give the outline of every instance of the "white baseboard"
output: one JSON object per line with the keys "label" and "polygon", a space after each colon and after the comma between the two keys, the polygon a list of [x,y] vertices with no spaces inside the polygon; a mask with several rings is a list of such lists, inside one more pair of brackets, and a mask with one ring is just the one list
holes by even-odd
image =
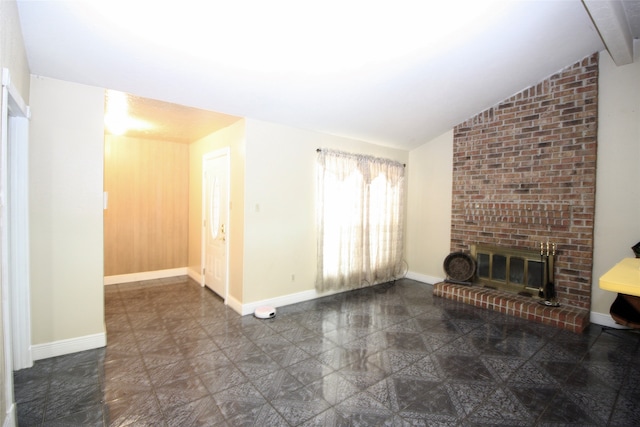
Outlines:
{"label": "white baseboard", "polygon": [[296,293],[273,298],[263,300],[245,304],[242,304],[240,314],[245,315],[254,313],[255,309],[261,306],[267,306],[280,307],[292,304],[311,300],[319,297],[318,293],[314,290],[309,290]]}
{"label": "white baseboard", "polygon": [[606,327],[618,329],[631,329],[619,324],[614,321],[610,314],[606,313],[590,312],[590,323],[597,324]]}
{"label": "white baseboard", "polygon": [[238,313],[238,314],[243,315],[242,304],[240,301],[230,295],[228,295],[226,300],[225,303],[231,308]]}
{"label": "white baseboard", "polygon": [[191,268],[187,268],[187,275],[192,279],[203,286],[204,286],[201,273]]}
{"label": "white baseboard", "polygon": [[32,348],[32,352],[33,360],[40,360],[92,349],[101,348],[106,346],[106,333],[99,333],[91,335],[75,338],[57,341],[49,343],[33,345]]}
{"label": "white baseboard", "polygon": [[188,267],[181,267],[183,268],[178,268],[143,272],[127,274],[107,276],[104,277],[104,284],[109,285],[123,283],[127,283],[148,280],[179,276],[188,275]]}
{"label": "white baseboard", "polygon": [[445,280],[444,278],[426,275],[414,272],[408,271],[405,277],[409,279],[415,280],[420,282],[429,284],[433,284],[441,282]]}
{"label": "white baseboard", "polygon": [[[255,309],[261,306],[265,306],[280,307],[311,300],[339,293],[345,291],[330,291],[320,294],[314,289],[304,291],[278,297],[263,300],[245,304],[242,304],[230,297],[226,303],[242,316],[254,313]],[[421,275],[414,273],[408,273],[406,277],[407,278],[429,284],[440,282],[445,279],[436,278],[429,276]]]}

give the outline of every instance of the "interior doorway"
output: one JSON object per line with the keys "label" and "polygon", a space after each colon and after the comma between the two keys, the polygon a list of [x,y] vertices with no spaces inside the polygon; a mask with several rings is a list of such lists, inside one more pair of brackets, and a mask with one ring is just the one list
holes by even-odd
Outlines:
{"label": "interior doorway", "polygon": [[201,202],[204,206],[201,170],[204,154],[219,146],[212,142],[217,134],[242,118],[211,111],[109,90],[105,94],[105,284],[112,284],[188,275],[198,283],[204,285],[201,235],[202,231]]}

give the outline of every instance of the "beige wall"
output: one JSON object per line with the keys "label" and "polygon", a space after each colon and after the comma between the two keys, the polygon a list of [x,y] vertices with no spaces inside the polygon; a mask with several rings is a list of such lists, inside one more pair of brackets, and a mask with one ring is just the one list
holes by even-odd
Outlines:
{"label": "beige wall", "polygon": [[16,2],[12,0],[0,0],[0,70],[3,68],[8,68],[11,74],[11,82],[18,90],[26,103],[29,99],[30,87],[30,73],[23,41]]}
{"label": "beige wall", "polygon": [[191,276],[200,277],[202,248],[201,242],[203,217],[202,212],[202,166],[204,154],[223,148],[230,148],[231,165],[230,200],[231,204],[229,230],[230,245],[229,264],[229,295],[237,300],[242,301],[243,226],[244,222],[243,198],[244,192],[244,119],[239,121],[189,145],[189,231],[188,264]]}
{"label": "beige wall", "polygon": [[443,261],[450,251],[452,193],[453,143],[453,132],[449,131],[435,139],[409,152],[409,175],[406,236],[406,257],[411,277],[432,283],[444,279]]}
{"label": "beige wall", "polygon": [[[19,19],[16,2],[7,0],[0,0],[0,70],[6,68],[10,71],[11,82],[25,102],[29,101],[30,85],[30,74],[21,31],[19,24]],[[4,341],[0,336],[0,425],[8,425],[8,419],[15,416],[15,407],[10,407],[14,397],[5,394],[6,388],[12,384],[12,372],[5,372]],[[0,335],[3,336],[9,333],[2,323],[3,314],[0,306]],[[0,298],[5,299],[6,295],[0,295]],[[4,131],[0,127],[0,132]]]}
{"label": "beige wall", "polygon": [[332,148],[389,158],[407,163],[409,153],[363,142],[254,120],[246,119],[245,219],[244,258],[244,304],[297,293],[314,289],[316,273],[315,190],[315,164],[317,148]]}
{"label": "beige wall", "polygon": [[189,180],[189,145],[167,141],[106,135],[105,140],[105,159],[104,188],[108,195],[108,209],[104,211],[105,253],[104,267],[106,276],[137,273],[185,267],[187,263]]}
{"label": "beige wall", "polygon": [[640,222],[638,218],[640,205],[640,61],[620,67],[616,66],[607,53],[603,52],[600,57],[599,102],[598,147],[596,193],[596,201],[592,298],[592,313],[599,313],[607,317],[616,293],[601,290],[598,285],[598,279],[624,257],[634,257],[631,247],[640,241]]}
{"label": "beige wall", "polygon": [[31,310],[32,344],[40,344],[104,333],[103,240],[103,121],[104,89],[32,76],[30,105],[32,114],[30,130],[29,177],[30,204],[31,288]]}

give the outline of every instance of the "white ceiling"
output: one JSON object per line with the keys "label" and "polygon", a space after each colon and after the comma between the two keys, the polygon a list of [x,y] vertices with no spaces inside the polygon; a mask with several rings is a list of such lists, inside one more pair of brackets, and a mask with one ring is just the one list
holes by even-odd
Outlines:
{"label": "white ceiling", "polygon": [[[19,12],[31,73],[111,89],[142,97],[338,135],[405,149],[413,149],[479,112],[592,53],[606,48],[584,4],[579,0],[468,0],[427,2],[423,0],[306,0],[149,1],[138,0],[48,1],[18,0]],[[636,0],[626,10],[638,10]]]}

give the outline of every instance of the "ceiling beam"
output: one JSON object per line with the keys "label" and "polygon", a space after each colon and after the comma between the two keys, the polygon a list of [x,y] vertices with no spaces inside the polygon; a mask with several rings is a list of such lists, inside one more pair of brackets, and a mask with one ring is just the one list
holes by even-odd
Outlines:
{"label": "ceiling beam", "polygon": [[633,63],[634,54],[633,49],[633,37],[626,16],[625,10],[621,1],[617,0],[582,0],[597,29],[603,42],[616,65],[620,66]]}

